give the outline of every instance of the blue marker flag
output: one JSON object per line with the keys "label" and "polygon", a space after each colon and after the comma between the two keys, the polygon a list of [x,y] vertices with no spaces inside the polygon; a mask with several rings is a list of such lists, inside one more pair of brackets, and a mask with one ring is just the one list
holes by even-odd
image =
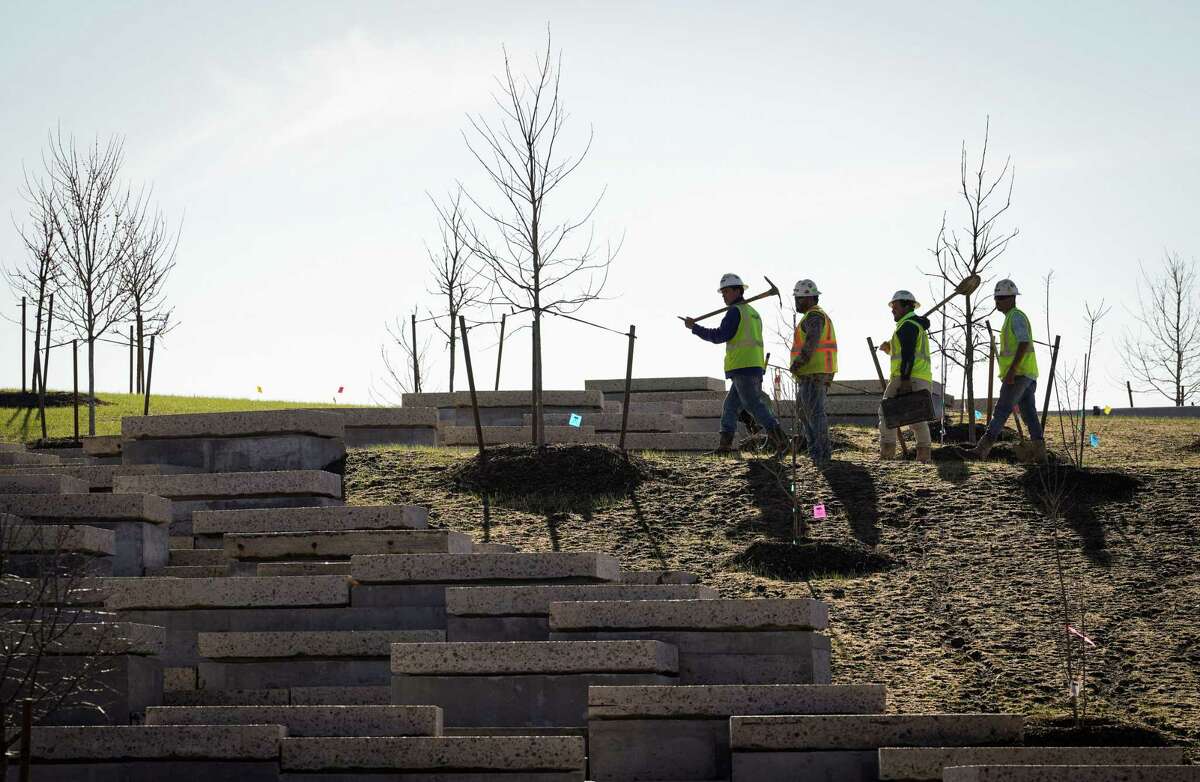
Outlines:
{"label": "blue marker flag", "polygon": [[569,425],[577,428],[581,426],[582,422],[582,416],[575,413],[571,413],[569,419]]}
{"label": "blue marker flag", "polygon": [[1090,433],[1089,443],[1091,447],[1098,447],[1100,443],[1100,439],[1096,433]]}

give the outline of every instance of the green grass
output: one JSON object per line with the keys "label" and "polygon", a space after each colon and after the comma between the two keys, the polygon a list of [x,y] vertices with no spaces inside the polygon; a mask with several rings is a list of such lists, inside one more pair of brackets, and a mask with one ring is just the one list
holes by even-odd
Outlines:
{"label": "green grass", "polygon": [[[150,414],[202,413],[319,407],[330,407],[330,403],[311,403],[271,400],[162,395],[151,394]],[[97,393],[102,403],[96,406],[96,435],[120,434],[121,418],[127,416],[141,416],[145,399],[140,395],[112,393]],[[0,407],[0,441],[35,441],[41,438],[39,413],[36,407]],[[51,439],[74,437],[73,407],[47,407],[46,414],[48,435]],[[80,405],[80,435],[87,435],[88,412],[86,406]],[[14,393],[12,389],[1,389],[0,393]]]}

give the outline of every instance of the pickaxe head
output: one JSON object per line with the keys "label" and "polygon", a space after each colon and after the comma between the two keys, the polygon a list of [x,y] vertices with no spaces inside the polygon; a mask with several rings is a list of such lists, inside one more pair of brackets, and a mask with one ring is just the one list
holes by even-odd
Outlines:
{"label": "pickaxe head", "polygon": [[778,303],[782,308],[782,301],[779,289],[769,278],[764,275],[764,278],[771,288],[766,292],[765,296],[774,295],[777,299]]}

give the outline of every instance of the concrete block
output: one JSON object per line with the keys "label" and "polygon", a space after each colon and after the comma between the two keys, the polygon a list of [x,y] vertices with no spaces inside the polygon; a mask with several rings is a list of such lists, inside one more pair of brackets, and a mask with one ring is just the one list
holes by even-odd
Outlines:
{"label": "concrete block", "polygon": [[377,407],[359,408],[338,407],[334,408],[322,408],[322,412],[338,415],[342,419],[345,429],[344,439],[347,447],[354,448],[395,444],[436,446],[438,442],[438,410],[433,407]]}
{"label": "concrete block", "polygon": [[196,689],[187,691],[172,691],[164,693],[163,705],[172,706],[233,706],[242,705],[285,706],[290,704],[289,690],[285,689],[233,690]]}
{"label": "concrete block", "polygon": [[329,686],[384,686],[389,680],[388,662],[386,658],[342,657],[338,658],[303,658],[246,660],[234,662],[221,660],[209,661],[201,659],[197,663],[199,681],[203,689],[288,689],[321,682]]}
{"label": "concrete block", "polygon": [[86,493],[90,490],[88,484],[80,479],[63,475],[41,474],[0,473],[0,494],[53,494]]}
{"label": "concrete block", "polygon": [[1014,714],[969,714],[913,714],[790,716],[734,716],[730,724],[732,749],[756,752],[799,752],[817,750],[876,750],[882,747],[929,746],[939,747],[1018,743],[1023,735],[1023,716]]}
{"label": "concrete block", "polygon": [[473,553],[519,553],[519,549],[515,546],[509,544],[493,543],[475,543],[473,549]]}
{"label": "concrete block", "polygon": [[117,495],[96,493],[59,495],[41,494],[0,494],[0,511],[21,516],[31,521],[48,522],[86,522],[90,524],[117,521],[135,521],[156,524],[167,524],[170,520],[170,502],[160,497],[143,494],[131,494]]}
{"label": "concrete block", "polygon": [[1143,766],[1166,765],[1181,765],[1184,761],[1184,749],[1177,747],[1016,747],[891,747],[879,749],[879,779],[884,780],[942,780],[944,769],[956,766],[1111,766],[1130,765]]}
{"label": "concrete block", "polygon": [[586,584],[568,585],[539,585],[484,587],[461,587],[448,589],[446,595],[447,614],[459,616],[548,616],[551,603],[570,601],[599,601],[612,600],[633,601],[703,599],[716,599],[717,593],[711,588],[694,585],[587,584]]}
{"label": "concrete block", "polygon": [[186,438],[235,437],[288,434],[308,434],[320,437],[339,438],[343,433],[342,419],[327,412],[300,409],[296,410],[280,410],[122,417],[122,437],[127,440]]}
{"label": "concrete block", "polygon": [[197,675],[195,667],[168,667],[163,669],[163,692],[193,691],[197,689]]}
{"label": "concrete block", "polygon": [[[531,427],[523,426],[482,426],[485,445],[514,444],[529,443],[532,437]],[[552,444],[579,443],[593,442],[595,437],[595,428],[588,426],[574,427],[566,426],[556,427],[547,425],[544,429],[546,442]],[[477,445],[477,435],[473,426],[444,426],[441,431],[441,443],[448,446],[466,446]]]}
{"label": "concrete block", "polygon": [[[639,413],[630,413],[627,423],[627,432],[676,432],[681,430],[683,420],[680,416],[664,413]],[[580,426],[590,426],[598,433],[620,432],[623,417],[620,413],[614,414],[602,413],[598,414],[584,415]],[[542,416],[548,429],[569,425],[570,413],[555,413]],[[523,420],[526,427],[532,424],[532,415],[526,413]]]}
{"label": "concrete block", "polygon": [[175,500],[190,500],[237,497],[284,496],[318,496],[342,498],[341,476],[322,470],[281,470],[259,472],[201,473],[148,476],[119,476],[114,478],[113,489],[114,494],[152,494]]}
{"label": "concrete block", "polygon": [[198,636],[198,648],[201,655],[214,659],[279,659],[308,657],[325,658],[348,657],[369,657],[390,658],[392,643],[437,643],[445,640],[445,632],[440,630],[409,630],[394,631],[376,630],[344,631],[225,632],[217,633],[201,632]]}
{"label": "concrete block", "polygon": [[[625,447],[630,450],[663,451],[697,451],[706,452],[715,450],[719,443],[719,435],[714,432],[678,432],[674,433],[627,433]],[[614,446],[618,444],[619,435],[607,434],[598,434],[594,441]]]}
{"label": "concrete block", "polygon": [[111,490],[113,477],[117,475],[156,474],[185,471],[184,468],[153,464],[132,465],[116,464],[60,464],[40,467],[36,466],[18,466],[0,467],[0,475],[10,476],[21,475],[48,474],[72,477],[86,482],[91,492],[106,492]]}
{"label": "concrete block", "polygon": [[351,557],[351,569],[354,580],[365,584],[378,583],[413,584],[417,583],[518,582],[553,582],[568,583],[617,582],[620,578],[619,564],[615,558],[605,554],[593,552],[546,552],[542,553],[478,554],[360,555]]}
{"label": "concrete block", "polygon": [[728,719],[737,714],[869,713],[881,712],[885,705],[885,688],[881,685],[822,686],[791,685],[751,685],[681,686],[659,687],[590,687],[588,716],[590,773],[594,780],[677,780],[728,779],[731,772]]}
{"label": "concrete block", "polygon": [[[163,695],[162,662],[154,656],[135,654],[117,654],[104,657],[103,668],[86,673],[87,686],[69,696],[41,721],[46,725],[125,725],[140,719],[146,708],[161,704]],[[39,676],[45,680],[77,678],[86,671],[83,657],[67,655],[43,658],[39,666]]]}
{"label": "concrete block", "polygon": [[171,535],[168,537],[169,551],[173,552],[179,550],[190,550],[195,548],[195,544],[194,537],[190,535],[180,536]]}
{"label": "concrete block", "polygon": [[155,760],[173,760],[192,759],[215,760],[252,759],[273,760],[279,756],[280,742],[285,734],[284,728],[278,725],[204,726],[126,726],[109,726],[35,727],[32,734],[32,755],[35,759],[48,761]]}
{"label": "concrete block", "polygon": [[172,566],[224,566],[229,563],[222,549],[171,549],[168,562]]}
{"label": "concrete block", "polygon": [[380,686],[352,686],[348,687],[328,686],[312,686],[294,687],[290,689],[290,702],[295,705],[391,705],[391,685]]}
{"label": "concrete block", "polygon": [[228,558],[246,561],[295,560],[309,559],[326,561],[356,555],[415,554],[428,553],[467,554],[473,551],[473,543],[469,537],[460,532],[438,529],[418,530],[360,530],[305,532],[224,534],[224,552]]}
{"label": "concrete block", "polygon": [[274,562],[258,563],[255,568],[255,574],[260,577],[280,576],[351,575],[351,565],[349,560],[335,561]]}
{"label": "concrete block", "polygon": [[[630,386],[632,392],[694,391],[699,390],[719,392],[725,393],[726,381],[720,378],[706,377],[657,377],[655,378],[632,378]],[[585,380],[585,389],[596,390],[609,394],[623,393],[625,389],[625,378],[599,379]]]}
{"label": "concrete block", "polygon": [[216,473],[318,469],[341,473],[344,467],[345,443],[341,437],[330,438],[307,434],[277,434],[270,435],[235,437],[208,437],[129,440],[123,447],[122,462],[123,466],[144,464],[169,465],[188,473],[210,472]]}
{"label": "concrete block", "polygon": [[275,607],[296,608],[308,606],[346,606],[349,602],[349,585],[346,578],[338,576],[321,576],[308,579],[274,578],[194,578],[186,579],[164,578],[128,578],[96,579],[95,587],[104,590],[106,595],[105,606],[110,610],[153,609],[189,609],[242,607],[259,609]]}
{"label": "concrete block", "polygon": [[407,505],[379,505],[375,506],[345,506],[278,509],[255,509],[220,511],[198,511],[193,514],[193,531],[198,535],[218,535],[228,533],[300,532],[336,530],[397,529],[427,529],[428,510],[422,507]]}
{"label": "concrete block", "polygon": [[[151,656],[161,654],[166,647],[166,631],[162,627],[130,622],[74,622],[68,627],[59,627],[53,630],[53,641],[46,648],[44,654],[58,656],[87,656],[142,655]],[[21,640],[26,634],[26,624],[22,623],[12,630],[0,629],[0,635],[6,638],[5,649],[14,652],[19,651]]]}
{"label": "concrete block", "polygon": [[1132,766],[1128,765],[1102,766],[1059,765],[1055,766],[972,766],[947,768],[942,778],[946,782],[1159,782],[1191,782],[1200,781],[1200,766]]}
{"label": "concrete block", "polygon": [[[635,406],[647,403],[674,402],[682,403],[691,400],[723,400],[728,392],[724,390],[681,390],[679,391],[633,392],[630,396],[631,413],[637,410]],[[610,398],[621,402],[624,393],[606,394],[606,399]]]}
{"label": "concrete block", "polygon": [[41,454],[22,451],[0,451],[0,465],[27,466],[57,465],[62,463],[61,458],[55,455]]}
{"label": "concrete block", "polygon": [[391,669],[394,674],[503,675],[585,673],[652,673],[675,674],[678,666],[675,649],[666,644],[650,641],[584,642],[548,642],[486,642],[404,643],[393,644],[391,650]]}
{"label": "concrete block", "polygon": [[[599,409],[604,401],[603,395],[600,391],[556,390],[543,390],[542,394],[543,407],[590,408]],[[470,391],[458,391],[451,394],[443,393],[402,394],[402,407],[433,407],[437,408],[456,407],[471,408]],[[532,391],[477,391],[478,405],[482,408],[506,407],[511,408],[529,408],[532,403]]]}
{"label": "concrete block", "polygon": [[227,577],[232,575],[229,565],[170,565],[146,572],[148,577],[171,578],[212,578]]}
{"label": "concrete block", "polygon": [[59,554],[81,554],[91,556],[111,556],[115,554],[115,534],[113,530],[83,525],[46,525],[25,523],[22,518],[8,514],[1,514],[4,531],[4,541],[5,553],[10,556],[16,554]]}
{"label": "concrete block", "polygon": [[867,750],[839,750],[835,751],[791,752],[733,752],[731,782],[762,782],[766,780],[817,780],[833,782],[877,782],[877,758],[875,752]]}
{"label": "concrete block", "polygon": [[699,584],[699,577],[692,573],[684,571],[662,570],[622,570],[621,575],[621,582],[627,584]]}
{"label": "concrete block", "polygon": [[122,448],[122,435],[102,435],[100,436],[86,436],[81,438],[82,448],[85,454],[95,457],[120,456]]}
{"label": "concrete block", "polygon": [[411,706],[373,705],[359,706],[337,705],[154,707],[146,712],[146,725],[283,725],[290,737],[377,736],[437,736],[441,734],[442,718],[441,709],[435,706]]}
{"label": "concrete block", "polygon": [[565,772],[572,776],[544,778],[582,781],[585,762],[584,741],[579,737],[546,736],[502,737],[484,736],[452,737],[287,738],[282,741],[281,768],[285,771],[388,771],[399,774],[429,774],[431,779],[468,779],[467,773],[482,775],[488,772],[503,772],[513,779],[539,780],[539,776],[553,772]]}
{"label": "concrete block", "polygon": [[828,605],[820,601],[809,599],[707,599],[703,600],[646,600],[558,603],[550,606],[551,630],[564,632],[594,630],[628,629],[632,630],[655,629],[720,631],[777,630],[819,630],[828,628]]}

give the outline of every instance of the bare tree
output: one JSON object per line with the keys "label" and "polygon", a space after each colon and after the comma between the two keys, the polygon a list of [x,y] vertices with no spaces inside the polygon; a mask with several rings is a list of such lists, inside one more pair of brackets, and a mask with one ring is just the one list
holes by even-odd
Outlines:
{"label": "bare tree", "polygon": [[469,264],[474,255],[470,243],[470,233],[462,207],[463,192],[461,186],[451,199],[441,205],[430,196],[439,218],[439,246],[435,249],[427,249],[434,275],[435,289],[434,294],[445,298],[447,321],[443,327],[440,318],[434,318],[433,322],[438,331],[449,341],[449,392],[455,389],[457,326],[459,315],[484,299],[484,288],[477,283],[479,272]]}
{"label": "bare tree", "polygon": [[[382,404],[401,404],[403,393],[421,393],[420,377],[429,377],[429,338],[421,344],[414,336],[411,324],[416,312],[415,307],[409,319],[397,318],[393,324],[384,324],[390,341],[380,347],[380,355],[384,365],[385,374],[380,388],[370,390],[373,400]],[[400,355],[393,359],[392,349],[398,349]]]}
{"label": "bare tree", "polygon": [[471,247],[496,291],[490,303],[532,313],[532,385],[533,443],[544,446],[542,407],[542,314],[570,314],[601,296],[613,258],[620,249],[609,244],[602,256],[595,246],[590,221],[603,196],[603,191],[579,218],[556,219],[550,207],[557,189],[579,167],[589,152],[593,133],[577,156],[562,153],[563,131],[568,116],[560,98],[561,54],[553,60],[549,33],[544,55],[536,59],[532,76],[515,75],[508,53],[504,49],[504,71],[495,100],[502,117],[493,122],[481,116],[469,117],[473,136],[463,135],[468,147],[499,195],[499,206],[487,206],[467,191],[466,196],[495,232],[491,235],[471,229]]}
{"label": "bare tree", "polygon": [[1137,379],[1178,406],[1184,406],[1190,398],[1200,395],[1200,288],[1195,260],[1187,263],[1178,253],[1166,252],[1160,275],[1156,277],[1140,265],[1141,279],[1138,284],[1138,311],[1133,314],[1143,329],[1139,335],[1124,334],[1122,344],[1127,368]]}
{"label": "bare tree", "polygon": [[[1010,158],[1006,158],[999,174],[992,176],[988,169],[988,156],[990,137],[990,116],[985,124],[985,133],[977,167],[969,167],[966,143],[962,146],[960,170],[960,194],[966,206],[966,222],[962,230],[946,230],[946,219],[944,215],[938,239],[941,251],[935,251],[937,270],[935,274],[953,287],[971,275],[984,276],[992,265],[1006,250],[1011,240],[1019,234],[1018,229],[1000,229],[999,220],[1009,210],[1015,175]],[[962,330],[961,350],[948,350],[943,354],[960,367],[965,377],[967,411],[975,410],[973,374],[978,342],[977,335],[978,323],[992,311],[980,313],[981,305],[968,294],[961,303],[956,301],[949,305],[948,328]],[[975,422],[973,414],[968,413],[969,438],[975,440]]]}
{"label": "bare tree", "polygon": [[[42,325],[47,298],[59,285],[60,270],[57,258],[56,207],[53,190],[43,180],[31,178],[27,171],[21,194],[28,203],[27,223],[16,227],[28,254],[24,261],[15,267],[6,269],[5,273],[13,289],[35,303],[35,328],[32,388],[35,395],[39,393],[43,381],[41,367]],[[47,334],[48,345],[51,335]]]}
{"label": "bare tree", "polygon": [[121,227],[130,206],[129,192],[123,191],[117,180],[123,159],[123,144],[115,137],[102,146],[98,140],[80,151],[73,137],[64,139],[61,132],[50,137],[47,163],[57,205],[54,224],[62,275],[61,284],[63,317],[87,344],[88,434],[95,435],[95,343],[114,325],[122,321],[127,313],[128,294],[122,283],[122,270],[130,250],[128,233]]}
{"label": "bare tree", "polygon": [[142,393],[145,381],[144,352],[145,341],[148,336],[160,337],[176,325],[172,320],[173,309],[167,306],[165,300],[165,281],[174,268],[181,227],[172,234],[165,218],[160,211],[149,212],[148,199],[140,198],[125,215],[122,224],[127,251],[123,256],[120,271],[120,284],[128,298],[128,309],[135,328],[137,353],[136,368],[136,391]]}
{"label": "bare tree", "polygon": [[[103,679],[113,666],[113,656],[128,650],[129,640],[110,615],[91,607],[99,600],[85,579],[94,574],[71,542],[80,530],[72,525],[32,525],[11,514],[0,514],[0,737],[0,774],[9,750],[19,739],[24,701],[31,701],[34,724],[65,708],[74,714],[81,710],[104,710],[105,695],[113,692]],[[128,715],[115,715],[114,722],[123,723]]]}

